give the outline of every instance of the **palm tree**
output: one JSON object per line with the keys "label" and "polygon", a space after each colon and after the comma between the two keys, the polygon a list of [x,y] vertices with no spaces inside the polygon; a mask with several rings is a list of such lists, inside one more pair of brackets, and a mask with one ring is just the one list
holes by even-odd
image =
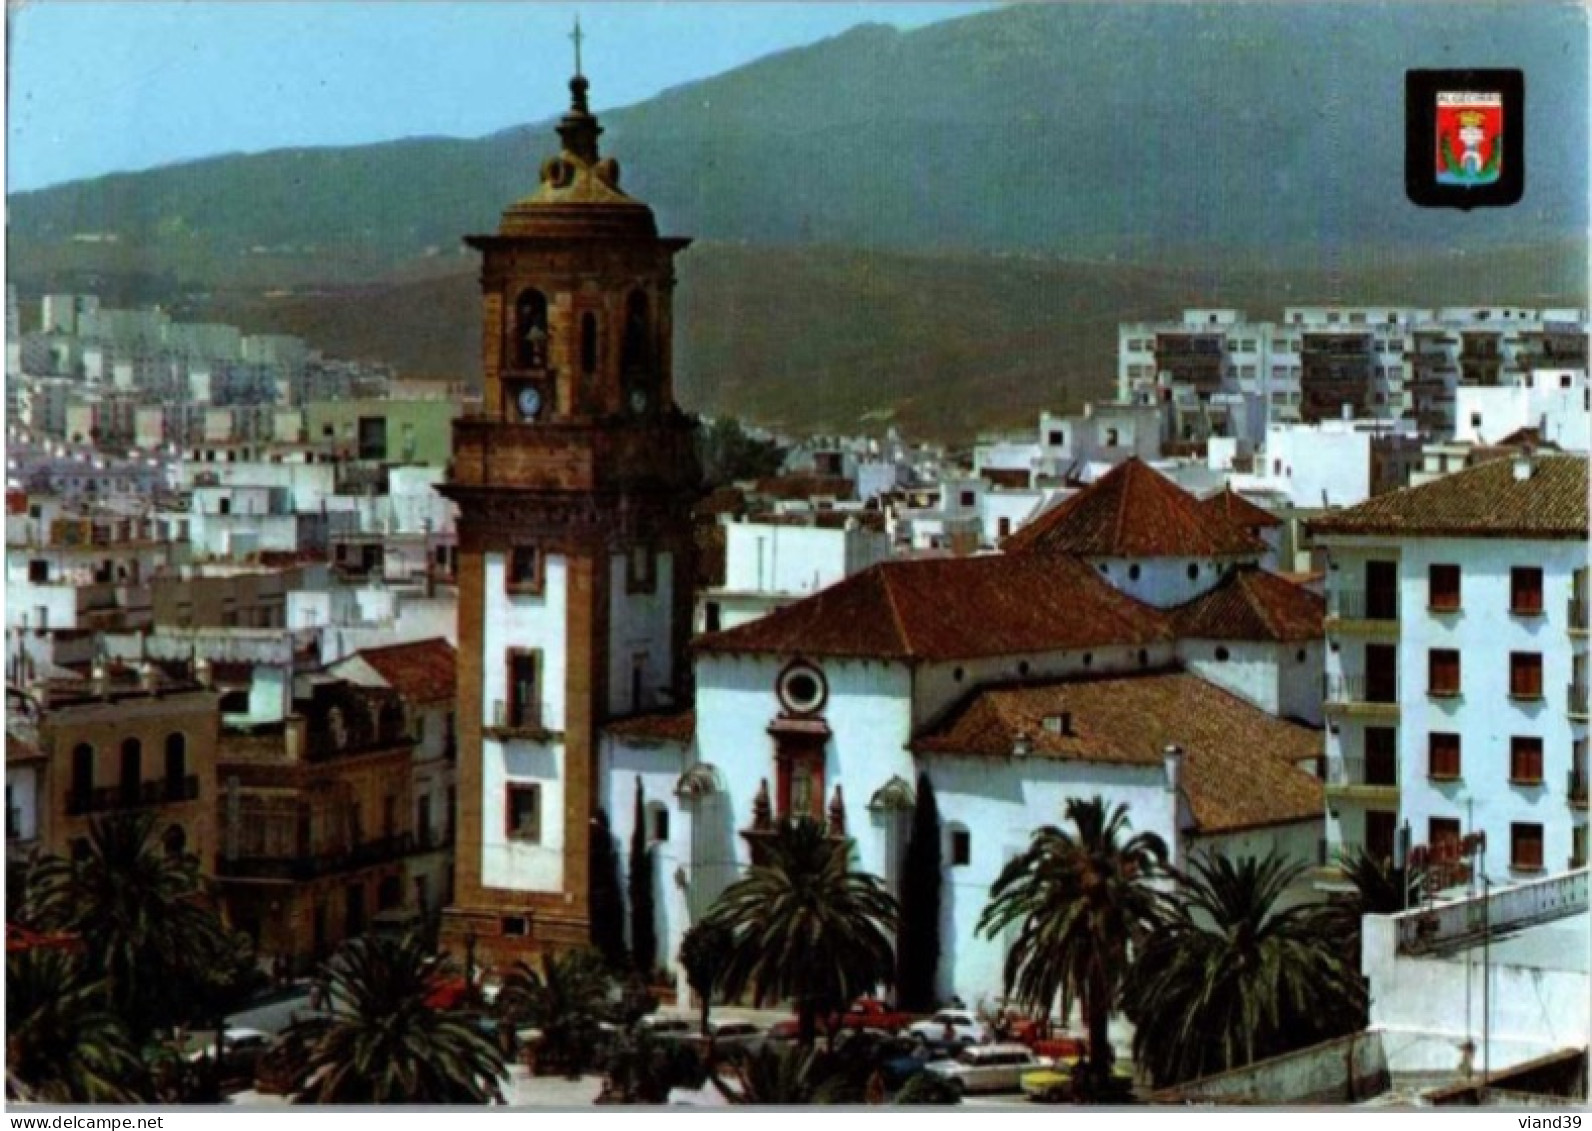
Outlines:
{"label": "palm tree", "polygon": [[744,877],[724,891],[707,918],[729,929],[732,941],[718,982],[725,995],[736,998],[751,988],[757,1005],[792,998],[799,1020],[799,1040],[805,1048],[813,1043],[818,1018],[846,1006],[852,999],[894,979],[894,958],[891,936],[897,921],[896,903],[876,877],[849,869],[851,841],[831,839],[819,822],[803,819],[782,825],[760,846],[759,857]]}
{"label": "palm tree", "polygon": [[146,1075],[136,1047],[121,1022],[105,1008],[104,985],[90,975],[78,955],[44,946],[8,954],[6,986],[7,1098],[50,1103],[130,1103],[148,1099]]}
{"label": "palm tree", "polygon": [[601,1024],[613,987],[613,979],[604,958],[593,950],[574,950],[542,956],[540,973],[521,961],[506,977],[498,999],[499,1013],[510,1022],[527,1022],[541,1030],[541,1039],[537,1047],[537,1067],[542,1071],[561,1069],[574,1078],[593,1063],[601,1035]]}
{"label": "palm tree", "polygon": [[1019,930],[1008,951],[1004,973],[1006,991],[1027,1006],[1047,1012],[1059,997],[1066,1013],[1075,997],[1082,1001],[1088,1028],[1088,1069],[1096,1094],[1106,1093],[1113,1056],[1109,1043],[1108,1021],[1128,970],[1131,946],[1156,917],[1161,898],[1151,883],[1165,865],[1167,849],[1160,837],[1146,832],[1124,839],[1130,826],[1124,804],[1108,810],[1099,796],[1089,801],[1069,799],[1064,814],[1076,830],[1076,837],[1051,825],[1035,831],[1029,850],[1008,863],[991,888],[991,901],[980,918],[978,932],[993,939],[1015,924]]}
{"label": "palm tree", "polygon": [[295,1021],[285,1033],[282,1057],[291,1080],[289,1088],[299,1103],[487,1103],[501,1100],[500,1081],[507,1069],[495,1044],[478,1031],[467,1014],[430,1008],[426,1002],[447,978],[446,957],[428,953],[414,935],[401,939],[370,936],[347,941],[322,971],[320,991],[331,1013]]}
{"label": "palm tree", "polygon": [[205,1007],[197,992],[213,983],[239,980],[254,961],[245,941],[227,931],[205,891],[195,856],[169,854],[153,837],[153,813],[117,814],[92,822],[84,856],[69,860],[54,856],[40,860],[29,879],[24,916],[41,929],[69,933],[81,940],[87,971],[104,981],[112,1009],[140,1040],[158,1029],[194,1019]]}
{"label": "palm tree", "polygon": [[1354,1030],[1363,1010],[1364,988],[1355,968],[1345,961],[1331,930],[1328,909],[1319,902],[1278,909],[1279,898],[1304,869],[1274,855],[1263,860],[1216,857],[1194,861],[1188,875],[1179,876],[1179,900],[1139,954],[1125,1001],[1135,1023],[1134,1058],[1159,1087],[1236,1067]]}

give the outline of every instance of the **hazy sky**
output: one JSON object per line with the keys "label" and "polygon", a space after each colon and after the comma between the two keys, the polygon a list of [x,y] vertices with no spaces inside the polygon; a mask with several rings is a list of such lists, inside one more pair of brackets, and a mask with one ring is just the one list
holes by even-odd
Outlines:
{"label": "hazy sky", "polygon": [[7,185],[11,191],[226,152],[304,145],[342,145],[418,135],[477,136],[561,112],[573,55],[568,33],[578,11],[585,33],[584,59],[596,110],[637,102],[671,85],[706,77],[768,53],[813,42],[869,20],[910,28],[994,6],[952,3],[693,3],[409,2],[350,0],[335,3],[237,0],[144,3],[31,0],[18,9],[8,4],[9,55]]}

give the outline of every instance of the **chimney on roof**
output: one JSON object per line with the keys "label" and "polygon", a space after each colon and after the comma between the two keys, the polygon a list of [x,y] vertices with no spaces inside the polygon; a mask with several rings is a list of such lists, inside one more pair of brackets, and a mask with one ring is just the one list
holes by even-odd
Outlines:
{"label": "chimney on roof", "polygon": [[1184,753],[1183,749],[1175,744],[1168,744],[1163,751],[1165,769],[1166,785],[1167,791],[1175,796],[1180,792]]}
{"label": "chimney on roof", "polygon": [[1073,736],[1072,717],[1070,712],[1064,711],[1057,714],[1044,716],[1043,725],[1047,732],[1060,736]]}
{"label": "chimney on roof", "polygon": [[1516,481],[1525,481],[1530,479],[1534,470],[1534,452],[1528,443],[1515,458],[1513,462],[1513,476]]}

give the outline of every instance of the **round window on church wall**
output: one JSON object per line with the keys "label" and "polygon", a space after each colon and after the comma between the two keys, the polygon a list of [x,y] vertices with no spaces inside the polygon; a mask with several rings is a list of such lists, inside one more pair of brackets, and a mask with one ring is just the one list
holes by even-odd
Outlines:
{"label": "round window on church wall", "polygon": [[777,694],[783,708],[794,715],[814,714],[823,708],[827,699],[827,684],[821,670],[806,661],[794,661],[782,671],[777,682]]}

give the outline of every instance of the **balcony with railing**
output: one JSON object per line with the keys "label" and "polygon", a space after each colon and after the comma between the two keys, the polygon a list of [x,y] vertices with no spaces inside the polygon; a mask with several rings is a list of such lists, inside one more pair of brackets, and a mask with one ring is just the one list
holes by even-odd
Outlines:
{"label": "balcony with railing", "polygon": [[1336,588],[1328,591],[1326,620],[1328,631],[1352,635],[1396,639],[1399,633],[1399,604],[1397,590],[1369,590],[1349,588]]}
{"label": "balcony with railing", "polygon": [[408,832],[361,842],[347,849],[296,856],[266,855],[222,855],[217,859],[216,874],[222,878],[286,881],[300,881],[377,866],[402,859],[416,850],[415,838]]}
{"label": "balcony with railing", "polygon": [[1328,796],[1394,804],[1398,801],[1399,789],[1396,756],[1378,756],[1373,757],[1337,757],[1328,759],[1325,789]]}
{"label": "balcony with railing", "polygon": [[485,737],[495,739],[525,738],[536,740],[545,740],[553,736],[543,724],[539,702],[523,702],[512,700],[493,700],[493,709],[483,728]]}
{"label": "balcony with railing", "polygon": [[1592,617],[1588,617],[1592,610],[1592,604],[1585,598],[1571,598],[1568,603],[1568,620],[1569,632],[1573,635],[1586,636],[1592,624]]}
{"label": "balcony with railing", "polygon": [[1357,675],[1330,675],[1326,678],[1325,695],[1325,708],[1349,714],[1396,719],[1399,715],[1398,692],[1398,680],[1395,673],[1377,676]]}
{"label": "balcony with railing", "polygon": [[1569,715],[1574,719],[1585,720],[1588,715],[1588,683],[1581,681],[1577,681],[1567,684],[1567,707]]}
{"label": "balcony with railing", "polygon": [[1588,790],[1589,778],[1586,768],[1572,768],[1567,774],[1567,793],[1570,806],[1581,809],[1586,809],[1588,805]]}
{"label": "balcony with railing", "polygon": [[68,792],[66,802],[67,816],[77,816],[127,809],[142,808],[193,801],[199,799],[199,782],[197,775],[86,789],[74,789]]}

